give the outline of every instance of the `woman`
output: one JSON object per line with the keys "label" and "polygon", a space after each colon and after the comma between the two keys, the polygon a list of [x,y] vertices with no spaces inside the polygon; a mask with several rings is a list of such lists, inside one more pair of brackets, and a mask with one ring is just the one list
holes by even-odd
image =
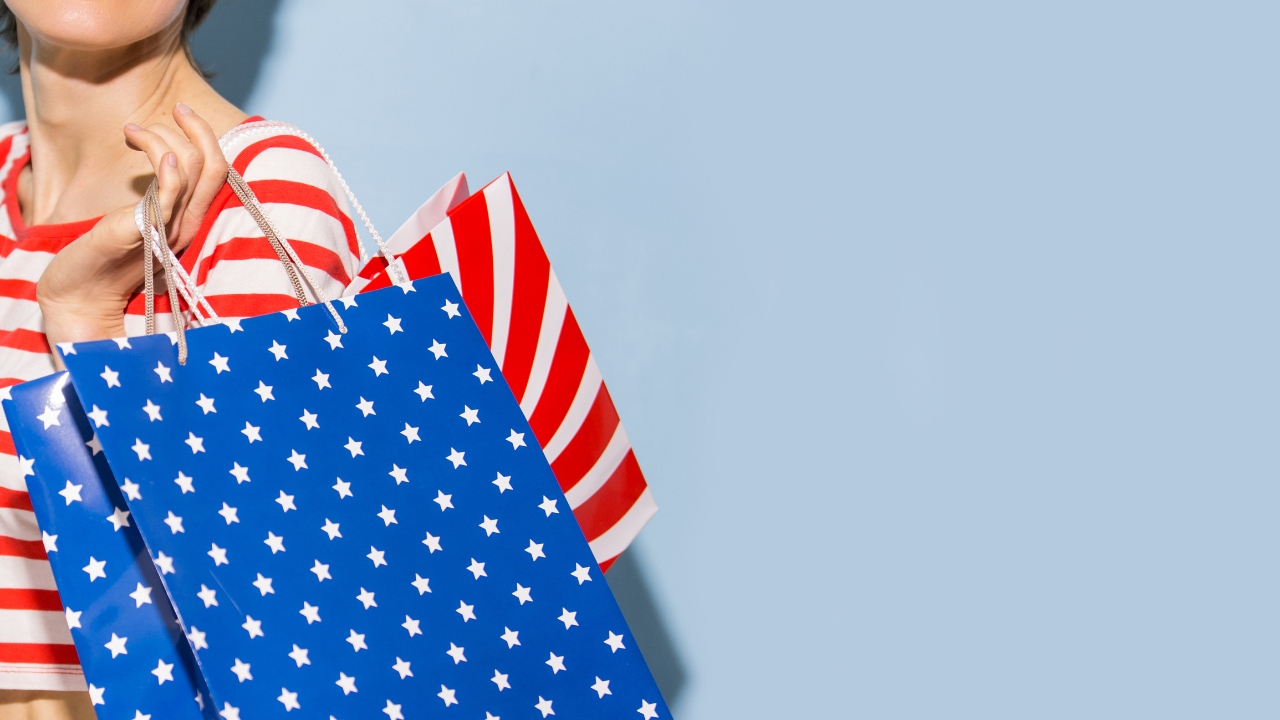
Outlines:
{"label": "woman", "polygon": [[[252,118],[219,96],[192,61],[187,44],[189,34],[209,12],[215,0],[8,0],[0,9],[0,27],[18,53],[27,121],[0,126],[0,386],[5,387],[55,371],[52,343],[117,337],[141,332],[142,244],[133,211],[153,177],[157,178],[171,243],[215,310],[223,317],[246,317],[297,305],[286,274],[265,238],[226,184],[228,161],[243,174],[282,233],[288,237],[327,295],[337,297],[357,268],[358,241],[337,179],[309,145],[287,134],[249,133],[222,153],[218,137]],[[94,717],[85,686],[26,496],[23,475],[5,424],[0,439],[0,589],[0,644],[0,719]]]}

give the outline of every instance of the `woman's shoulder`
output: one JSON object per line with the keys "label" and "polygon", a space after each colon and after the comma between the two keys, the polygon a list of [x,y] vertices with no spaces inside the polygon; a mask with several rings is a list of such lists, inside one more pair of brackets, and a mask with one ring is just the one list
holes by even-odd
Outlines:
{"label": "woman's shoulder", "polygon": [[219,141],[228,163],[246,179],[262,202],[282,202],[311,207],[332,216],[344,225],[351,226],[351,208],[347,186],[332,165],[324,150],[309,134],[288,123],[251,118],[222,136]]}
{"label": "woman's shoulder", "polygon": [[252,118],[224,134],[219,142],[228,163],[250,182],[268,180],[288,180],[329,187],[336,177],[321,146],[307,133],[288,123]]}
{"label": "woman's shoulder", "polygon": [[[303,255],[319,253],[330,259],[322,263],[324,271],[342,284],[353,274],[360,256],[360,247],[345,187],[318,144],[306,133],[290,124],[252,118],[221,136],[219,143],[227,162],[247,181],[254,197],[281,234],[295,244]],[[258,232],[257,220],[245,210],[228,185],[224,187],[188,251],[195,257],[211,256],[208,271],[220,259],[229,259],[247,237],[252,243],[251,254],[260,251],[266,241]]]}

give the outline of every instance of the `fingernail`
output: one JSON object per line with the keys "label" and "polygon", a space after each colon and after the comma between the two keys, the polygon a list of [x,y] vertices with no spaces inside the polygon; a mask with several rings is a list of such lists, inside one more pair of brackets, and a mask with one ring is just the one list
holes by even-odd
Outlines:
{"label": "fingernail", "polygon": [[190,107],[189,107],[183,103],[178,103],[176,106],[177,111],[181,114],[186,115],[191,115],[193,112]]}
{"label": "fingernail", "polygon": [[141,127],[133,123],[129,123],[125,126],[128,131],[139,131],[143,129]]}
{"label": "fingernail", "polygon": [[167,164],[172,167],[178,167],[178,162],[175,153],[167,153],[165,157]]}

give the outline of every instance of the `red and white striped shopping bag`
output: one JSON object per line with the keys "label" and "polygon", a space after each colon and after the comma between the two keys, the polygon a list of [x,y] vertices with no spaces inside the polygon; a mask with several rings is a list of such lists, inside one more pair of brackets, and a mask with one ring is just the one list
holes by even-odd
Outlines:
{"label": "red and white striped shopping bag", "polygon": [[[538,439],[600,565],[605,569],[632,541],[657,508],[594,359],[510,177],[506,173],[479,192],[459,202],[466,194],[465,178],[459,175],[386,242],[413,279],[448,271],[452,275]],[[390,285],[384,259],[375,256],[347,290],[347,295]]]}

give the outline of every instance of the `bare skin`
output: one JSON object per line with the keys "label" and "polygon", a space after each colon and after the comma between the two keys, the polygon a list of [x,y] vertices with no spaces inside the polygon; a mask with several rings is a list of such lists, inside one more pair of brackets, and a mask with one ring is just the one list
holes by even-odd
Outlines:
{"label": "bare skin", "polygon": [[36,691],[3,691],[4,702],[0,706],[0,718],[7,720],[97,720],[87,693]]}
{"label": "bare skin", "polygon": [[[79,341],[123,336],[125,306],[142,281],[142,241],[133,219],[134,209],[152,178],[156,176],[171,242],[177,251],[188,245],[225,180],[227,168],[216,139],[248,116],[218,95],[189,62],[180,42],[186,0],[5,0],[18,20],[20,69],[31,145],[31,162],[18,179],[18,198],[25,225],[66,223],[103,216],[95,228],[63,249],[49,266],[36,287],[50,342]],[[86,692],[0,691],[0,720],[81,720],[95,717]]]}

